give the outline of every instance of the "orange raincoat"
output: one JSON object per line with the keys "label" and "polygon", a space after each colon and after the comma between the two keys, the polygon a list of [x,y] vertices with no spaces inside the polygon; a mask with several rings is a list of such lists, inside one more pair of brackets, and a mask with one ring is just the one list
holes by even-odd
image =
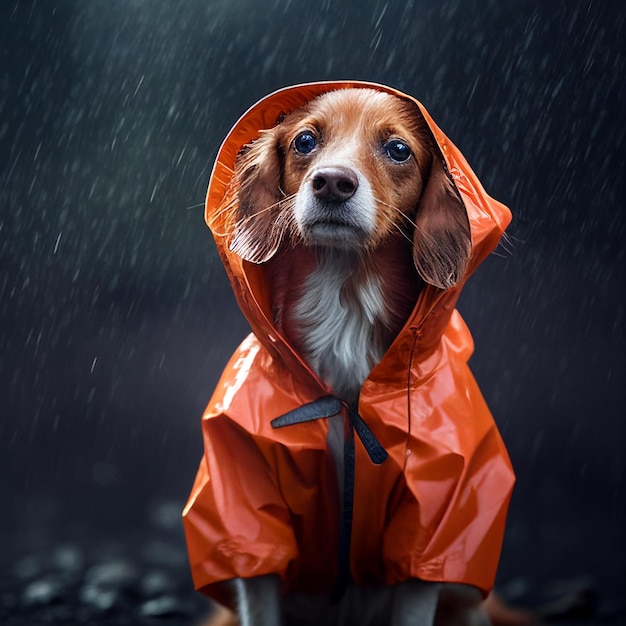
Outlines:
{"label": "orange raincoat", "polygon": [[[496,246],[511,217],[508,209],[487,195],[460,152],[435,124],[419,102],[386,86],[359,82],[325,82],[290,87],[271,94],[249,109],[235,125],[220,149],[208,189],[205,213],[240,306],[254,332],[244,340],[227,365],[203,417],[204,454],[183,518],[195,587],[211,595],[211,584],[234,578],[278,573],[286,591],[320,592],[332,589],[338,576],[342,510],[334,465],[327,443],[328,423],[324,418],[275,428],[271,421],[321,398],[328,398],[329,392],[273,325],[269,293],[262,266],[249,263],[229,251],[221,213],[239,149],[276,124],[277,119],[325,92],[338,88],[371,87],[415,102],[431,128],[468,212],[473,243],[468,276]],[[413,311],[399,335],[363,385],[357,412],[389,456],[374,463],[361,438],[356,436],[351,531],[344,567],[356,585],[391,585],[410,578],[471,584],[487,593],[493,585],[514,476],[503,442],[467,364],[473,350],[472,336],[455,307],[462,284],[445,291],[427,285],[422,289]],[[338,408],[347,416],[348,408],[339,404]]]}

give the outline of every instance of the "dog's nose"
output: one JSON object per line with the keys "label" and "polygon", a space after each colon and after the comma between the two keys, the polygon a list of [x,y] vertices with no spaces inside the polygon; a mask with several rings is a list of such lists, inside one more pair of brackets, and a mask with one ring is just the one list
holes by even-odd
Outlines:
{"label": "dog's nose", "polygon": [[358,180],[355,172],[351,168],[340,166],[328,167],[318,169],[314,174],[311,181],[314,196],[319,199],[332,202],[339,202],[347,200],[354,195],[358,186]]}

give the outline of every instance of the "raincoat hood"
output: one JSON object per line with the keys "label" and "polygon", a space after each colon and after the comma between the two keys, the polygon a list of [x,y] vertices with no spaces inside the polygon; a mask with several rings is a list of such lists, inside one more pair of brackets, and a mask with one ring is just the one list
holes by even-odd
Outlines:
{"label": "raincoat hood", "polygon": [[[303,84],[278,91],[259,101],[239,119],[220,148],[209,185],[205,214],[240,307],[254,331],[233,355],[202,418],[205,452],[183,517],[195,586],[211,594],[213,582],[272,573],[282,576],[286,591],[317,591],[327,589],[339,575],[338,551],[342,507],[332,458],[328,449],[328,423],[324,418],[276,429],[277,418],[328,397],[330,393],[272,322],[269,286],[262,265],[250,264],[229,249],[228,221],[235,163],[239,150],[284,116],[322,94],[337,89],[370,87],[413,102],[430,128],[468,214],[473,248],[465,277],[454,287],[446,290],[427,285],[421,291],[413,311],[397,338],[362,386],[357,414],[389,456],[377,464],[362,440],[356,440],[350,546],[346,559],[350,578],[358,585],[394,584],[410,578],[471,584],[487,593],[492,586],[499,557],[506,514],[514,477],[504,445],[467,364],[474,347],[471,336],[455,306],[464,281],[497,245],[512,216],[506,207],[488,196],[461,153],[438,128],[419,101],[386,86],[352,81]],[[349,408],[340,404],[335,412],[349,413]]]}

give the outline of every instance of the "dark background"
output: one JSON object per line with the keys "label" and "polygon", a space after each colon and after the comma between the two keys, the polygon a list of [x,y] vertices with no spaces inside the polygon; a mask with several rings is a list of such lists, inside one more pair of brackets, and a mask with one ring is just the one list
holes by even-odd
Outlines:
{"label": "dark background", "polygon": [[543,581],[582,576],[602,595],[615,596],[625,582],[625,495],[624,186],[624,2],[470,1],[293,1],[8,0],[0,6],[0,526],[6,570],[49,540],[106,542],[153,532],[154,512],[184,506],[201,453],[200,416],[227,357],[246,332],[203,220],[202,203],[214,156],[228,129],[246,108],[277,87],[313,80],[351,78],[383,82],[417,96],[471,163],[488,192],[512,208],[511,245],[491,257],[467,287],[459,306],[477,340],[472,367],[504,435],[519,477],[499,575],[503,585],[519,584],[530,594]]}

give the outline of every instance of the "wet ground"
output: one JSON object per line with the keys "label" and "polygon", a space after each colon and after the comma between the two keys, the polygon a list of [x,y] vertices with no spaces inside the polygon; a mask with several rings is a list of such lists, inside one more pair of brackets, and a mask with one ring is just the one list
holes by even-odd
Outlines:
{"label": "wet ground", "polygon": [[14,528],[2,550],[3,574],[0,584],[0,625],[71,624],[99,625],[154,624],[193,624],[208,611],[208,603],[194,591],[188,569],[180,518],[181,504],[169,502],[155,504],[147,513],[146,525],[132,529],[106,528],[106,519],[99,528],[71,520],[66,511],[59,510],[55,501],[40,502],[36,509],[25,508],[21,528]]}
{"label": "wet ground", "polygon": [[[184,541],[180,520],[181,503],[168,501],[158,502],[148,507],[144,522],[128,527],[119,527],[113,514],[109,525],[105,516],[96,525],[78,521],[56,501],[48,498],[22,507],[9,528],[5,528],[0,556],[3,574],[0,583],[0,624],[5,626],[57,624],[106,625],[196,625],[211,612],[210,603],[194,592],[188,570]],[[549,580],[540,575],[518,572],[499,584],[499,591],[507,601],[520,606],[531,606],[537,609],[545,624],[559,624],[563,626],[626,625],[626,603],[617,583],[595,574],[567,575]]]}

